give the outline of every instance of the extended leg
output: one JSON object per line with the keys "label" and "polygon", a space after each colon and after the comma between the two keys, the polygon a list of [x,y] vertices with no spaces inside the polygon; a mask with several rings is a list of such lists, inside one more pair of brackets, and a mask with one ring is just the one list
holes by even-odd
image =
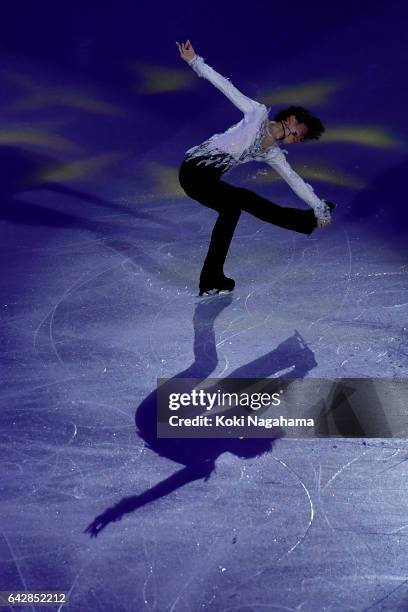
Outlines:
{"label": "extended leg", "polygon": [[316,227],[316,219],[313,209],[306,210],[294,208],[282,207],[272,202],[266,198],[248,189],[232,185],[219,179],[217,187],[217,196],[228,203],[228,206],[246,211],[259,219],[280,227],[308,235],[311,234]]}

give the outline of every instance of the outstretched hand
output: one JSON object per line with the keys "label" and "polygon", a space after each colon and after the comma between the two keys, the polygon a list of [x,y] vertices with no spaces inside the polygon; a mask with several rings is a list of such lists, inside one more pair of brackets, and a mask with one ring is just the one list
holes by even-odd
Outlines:
{"label": "outstretched hand", "polygon": [[[331,221],[331,217],[327,220],[317,220],[317,227],[321,227],[320,228],[330,225]],[[336,205],[331,202],[324,200],[331,214],[334,209],[335,209]]]}
{"label": "outstretched hand", "polygon": [[186,62],[190,61],[194,58],[196,54],[192,45],[190,41],[188,40],[187,39],[186,43],[182,43],[176,42],[176,44],[178,47],[180,54],[180,55]]}
{"label": "outstretched hand", "polygon": [[99,534],[109,523],[120,520],[122,516],[120,513],[115,514],[115,508],[110,508],[102,514],[96,517],[88,526],[83,532],[86,533],[92,538],[96,538]]}
{"label": "outstretched hand", "polygon": [[326,227],[326,226],[330,225],[331,221],[331,219],[329,220],[317,220],[317,226],[320,228]]}

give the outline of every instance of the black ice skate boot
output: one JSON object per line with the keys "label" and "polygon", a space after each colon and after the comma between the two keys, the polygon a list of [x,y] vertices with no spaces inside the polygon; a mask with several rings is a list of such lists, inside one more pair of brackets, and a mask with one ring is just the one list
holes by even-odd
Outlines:
{"label": "black ice skate boot", "polygon": [[207,295],[206,296],[219,294],[225,292],[230,292],[234,289],[235,285],[235,281],[232,279],[227,277],[222,273],[205,272],[201,274],[200,279],[199,292],[199,296]]}

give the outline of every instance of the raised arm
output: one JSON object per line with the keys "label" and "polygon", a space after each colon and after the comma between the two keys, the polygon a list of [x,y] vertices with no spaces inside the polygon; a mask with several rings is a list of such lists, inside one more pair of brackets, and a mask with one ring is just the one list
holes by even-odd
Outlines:
{"label": "raised arm", "polygon": [[208,80],[218,89],[238,108],[245,114],[250,113],[263,106],[258,102],[246,96],[242,93],[227,79],[213,69],[212,67],[205,63],[203,57],[196,54],[190,42],[189,40],[184,44],[176,43],[179,49],[181,57],[188,63],[199,76]]}
{"label": "raised arm", "polygon": [[316,218],[321,226],[326,225],[331,221],[330,209],[324,200],[318,198],[314,192],[313,188],[300,177],[291,167],[281,150],[276,150],[267,158],[267,162],[289,185],[296,194],[310,206],[313,208]]}

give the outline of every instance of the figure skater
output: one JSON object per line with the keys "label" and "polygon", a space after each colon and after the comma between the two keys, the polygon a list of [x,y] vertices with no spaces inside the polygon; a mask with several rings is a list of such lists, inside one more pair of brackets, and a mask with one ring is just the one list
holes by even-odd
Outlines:
{"label": "figure skater", "polygon": [[[214,226],[208,251],[200,276],[199,296],[234,290],[235,281],[225,276],[223,268],[230,244],[242,210],[247,212],[262,220],[287,229],[310,235],[316,227],[326,227],[331,221],[330,213],[336,205],[318,198],[311,187],[292,169],[278,143],[293,144],[319,138],[325,129],[321,121],[301,106],[293,106],[281,111],[270,121],[266,106],[242,94],[229,80],[218,73],[195,52],[189,40],[185,43],[176,43],[181,56],[199,76],[207,79],[224,94],[244,115],[243,119],[223,133],[214,135],[201,144],[188,149],[179,171],[180,184],[187,195],[219,213]],[[310,206],[311,210],[282,207],[251,191],[225,182],[221,177],[239,164],[250,161],[262,161],[274,168],[287,182],[296,194]]]}

